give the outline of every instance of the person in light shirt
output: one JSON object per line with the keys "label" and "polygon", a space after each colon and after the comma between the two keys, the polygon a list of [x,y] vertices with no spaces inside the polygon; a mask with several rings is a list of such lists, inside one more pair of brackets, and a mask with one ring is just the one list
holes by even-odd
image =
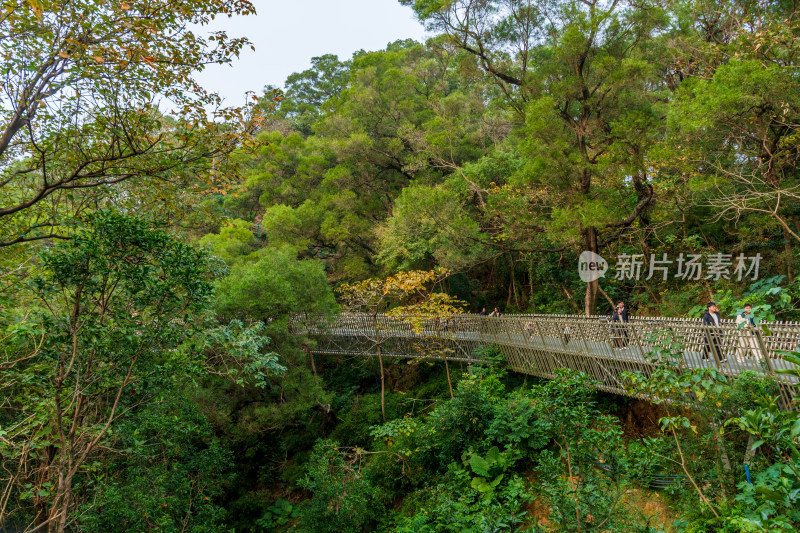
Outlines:
{"label": "person in light shirt", "polygon": [[758,333],[752,312],[752,306],[748,303],[743,308],[743,312],[736,317],[736,324],[739,331],[739,344],[738,355],[740,359],[757,357],[760,351],[757,337]]}

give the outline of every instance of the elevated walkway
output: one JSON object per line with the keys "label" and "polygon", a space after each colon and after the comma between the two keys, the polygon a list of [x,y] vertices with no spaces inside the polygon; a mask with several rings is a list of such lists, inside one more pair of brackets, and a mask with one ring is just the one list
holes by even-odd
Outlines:
{"label": "elevated walkway", "polygon": [[668,342],[687,368],[714,367],[729,378],[747,371],[770,376],[779,383],[783,400],[790,405],[797,379],[774,371],[794,367],[782,358],[779,352],[800,350],[800,323],[764,323],[754,330],[737,328],[733,321],[725,320],[717,327],[703,325],[699,319],[662,318],[631,318],[627,324],[611,323],[607,317],[571,315],[507,315],[498,318],[472,315],[461,315],[448,319],[412,317],[396,318],[383,315],[343,314],[331,320],[313,315],[292,316],[292,330],[310,336],[316,343],[311,352],[321,355],[374,356],[379,353],[384,357],[447,359],[451,361],[477,362],[476,347],[495,345],[514,371],[544,378],[552,378],[556,369],[567,368],[584,372],[599,382],[598,389],[629,396],[619,376],[626,371],[640,371],[649,376],[656,364],[654,356]]}

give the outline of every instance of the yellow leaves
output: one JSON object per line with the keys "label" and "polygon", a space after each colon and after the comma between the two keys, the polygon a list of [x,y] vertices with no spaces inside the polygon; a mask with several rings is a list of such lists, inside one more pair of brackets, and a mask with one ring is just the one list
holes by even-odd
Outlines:
{"label": "yellow leaves", "polygon": [[[224,185],[220,186],[221,187],[213,186],[200,190],[200,194],[208,195],[211,194],[219,194],[224,196],[228,194],[229,190],[231,189],[230,185]],[[205,184],[209,185],[213,183],[213,179],[211,182],[207,179]]]}
{"label": "yellow leaves", "polygon": [[128,4],[123,2],[122,4],[121,2],[120,8],[123,10],[127,10],[131,9],[131,6]]}
{"label": "yellow leaves", "polygon": [[394,292],[401,292],[406,294],[410,294],[425,290],[426,284],[445,278],[450,273],[445,269],[437,269],[428,271],[421,271],[417,270],[401,272],[393,276],[388,277],[383,283],[383,293],[388,294]]}
{"label": "yellow leaves", "polygon": [[28,3],[35,16],[40,20],[42,19],[43,11],[43,5],[41,0],[28,0]]}
{"label": "yellow leaves", "polygon": [[151,56],[143,56],[142,59],[145,63],[151,67],[155,67],[154,60],[155,62],[155,58]]}
{"label": "yellow leaves", "polygon": [[336,290],[344,301],[346,306],[352,311],[381,312],[392,305],[407,303],[401,307],[397,307],[388,313],[389,317],[411,314],[422,316],[440,316],[444,314],[456,314],[461,312],[461,303],[448,295],[432,292],[434,286],[450,274],[449,270],[441,268],[428,271],[416,270],[401,272],[383,279],[373,278],[358,282],[340,285]]}
{"label": "yellow leaves", "polygon": [[67,59],[71,57],[70,56],[67,52],[62,51],[58,53],[59,57]]}

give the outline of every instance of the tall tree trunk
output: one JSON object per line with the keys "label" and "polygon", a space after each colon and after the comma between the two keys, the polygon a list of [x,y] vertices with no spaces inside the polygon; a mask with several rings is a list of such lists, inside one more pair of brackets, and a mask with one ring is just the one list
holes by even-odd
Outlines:
{"label": "tall tree trunk", "polygon": [[511,286],[513,294],[513,298],[515,306],[520,310],[520,302],[518,286],[516,279],[515,273],[516,269],[516,264],[514,261],[513,256],[510,252],[509,254],[510,274]]}
{"label": "tall tree trunk", "polygon": [[[585,315],[590,316],[596,314],[599,284],[599,280],[587,282],[585,298]],[[598,253],[597,236],[597,231],[594,226],[590,226],[584,231],[585,237],[585,249],[596,254]]]}
{"label": "tall tree trunk", "polygon": [[66,459],[62,458],[62,462],[58,465],[59,473],[55,493],[45,520],[47,523],[46,531],[49,533],[64,533],[68,516],[69,507],[71,496],[71,491],[72,475]]}
{"label": "tall tree trunk", "polygon": [[502,259],[509,278],[508,291],[506,306],[510,306],[511,305],[514,292],[514,282],[513,263],[509,257],[507,257],[507,252],[504,250],[502,254]]}
{"label": "tall tree trunk", "polygon": [[72,478],[70,475],[65,481],[59,507],[55,516],[59,516],[57,522],[51,522],[50,526],[53,533],[64,533],[66,526],[68,516],[68,512],[71,496],[71,484]]}
{"label": "tall tree trunk", "polygon": [[377,313],[372,316],[372,325],[375,336],[375,340],[377,349],[377,353],[379,361],[380,373],[381,404],[381,409],[383,421],[386,422],[385,409],[385,375],[382,357],[382,337],[377,324]]}
{"label": "tall tree trunk", "polygon": [[529,262],[529,268],[528,272],[530,288],[530,293],[528,305],[528,309],[532,309],[535,313],[535,297],[534,284],[533,277],[534,279],[533,270],[533,261],[532,256]]}
{"label": "tall tree trunk", "polygon": [[447,379],[451,398],[453,400],[454,396],[451,379],[449,369],[448,360],[445,352],[443,355],[444,361],[445,363]]}
{"label": "tall tree trunk", "polygon": [[449,391],[452,400],[454,396],[449,368],[448,360],[447,355],[447,340],[444,336],[441,330],[437,327],[437,337],[436,341],[441,348],[441,353],[444,360],[446,371],[446,375],[448,383]]}
{"label": "tall tree trunk", "polygon": [[377,346],[377,351],[379,362],[380,367],[381,391],[381,405],[382,417],[384,422],[386,421],[385,408],[385,379],[384,368],[382,360],[382,354],[380,342]]}
{"label": "tall tree trunk", "polygon": [[307,344],[303,342],[302,348],[309,358],[312,373],[314,377],[318,377],[315,361],[315,357]]}

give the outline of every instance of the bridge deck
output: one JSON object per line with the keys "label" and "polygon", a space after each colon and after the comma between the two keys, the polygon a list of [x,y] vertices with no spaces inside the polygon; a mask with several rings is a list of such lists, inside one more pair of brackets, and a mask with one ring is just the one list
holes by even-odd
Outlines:
{"label": "bridge deck", "polygon": [[[780,384],[781,394],[788,405],[793,397],[796,378],[774,372],[794,366],[782,358],[779,352],[800,350],[800,323],[765,323],[754,329],[737,328],[733,321],[725,321],[718,327],[704,325],[698,319],[636,318],[625,324],[610,323],[607,318],[570,315],[515,315],[496,318],[463,314],[446,320],[415,317],[399,318],[361,314],[342,314],[331,321],[319,316],[299,315],[292,318],[292,328],[308,335],[317,342],[312,351],[317,354],[374,356],[380,350],[383,357],[427,358],[474,362],[480,361],[474,349],[494,344],[514,371],[545,378],[552,378],[556,369],[567,368],[584,372],[594,377],[602,390],[627,395],[619,375],[626,371],[640,371],[647,374],[652,371],[659,348],[670,342],[673,350],[687,368],[714,367],[730,378],[747,371],[771,376]],[[724,358],[721,362],[715,355],[715,351]]]}

